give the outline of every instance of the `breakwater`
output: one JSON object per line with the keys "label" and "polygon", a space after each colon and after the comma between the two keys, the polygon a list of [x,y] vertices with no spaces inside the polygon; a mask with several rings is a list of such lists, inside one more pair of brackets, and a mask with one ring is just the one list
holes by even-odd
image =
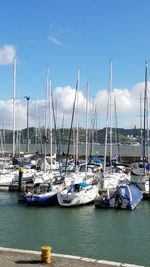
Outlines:
{"label": "breakwater", "polygon": [[[114,145],[112,147],[112,154],[113,156],[118,155],[120,155],[121,161],[125,163],[131,163],[131,162],[139,160],[142,155],[142,146],[140,145],[137,146],[125,145],[124,144],[119,146],[119,150],[118,152],[118,147]],[[105,148],[103,144],[94,144],[92,147],[92,151],[89,145],[88,148],[88,155],[93,154],[91,155],[95,155],[99,157],[103,157],[104,155]],[[38,145],[38,146],[34,144],[30,144],[29,147],[29,151],[30,153],[34,153],[38,151],[41,153],[44,153],[44,144]],[[53,143],[53,148],[52,150],[54,155],[56,152],[57,156],[58,154],[62,155],[62,152],[66,154],[68,149],[68,145],[60,145],[59,151],[57,150],[55,145]],[[5,144],[3,148],[4,149],[0,151],[1,155],[6,154],[11,154],[12,152],[12,145],[10,144]],[[85,144],[79,144],[79,157],[85,158]],[[26,144],[20,144],[19,148],[18,150],[16,146],[16,153],[18,153],[22,152],[26,153]],[[72,144],[71,146],[70,144],[69,155],[74,156],[75,154],[75,148]],[[50,154],[51,149],[49,144],[47,144],[46,149],[46,154]],[[108,146],[107,152],[107,156],[109,156],[109,148]]]}

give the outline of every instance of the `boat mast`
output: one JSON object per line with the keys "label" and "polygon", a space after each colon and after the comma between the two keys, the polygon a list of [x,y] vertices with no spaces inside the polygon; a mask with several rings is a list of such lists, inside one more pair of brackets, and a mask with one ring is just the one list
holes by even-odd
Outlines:
{"label": "boat mast", "polygon": [[88,156],[88,116],[89,102],[89,82],[87,82],[87,90],[86,105],[86,141],[85,139],[86,143],[85,148],[86,149],[85,154],[85,163],[86,161],[85,168],[85,179],[87,179],[87,170]]}
{"label": "boat mast", "polygon": [[109,150],[110,154],[110,165],[111,167],[112,157],[112,62],[110,58],[109,63],[110,67],[109,82],[109,108],[108,106],[109,111],[110,125],[109,129],[109,133],[110,139],[109,138],[110,143],[109,148],[110,146],[110,152]]}
{"label": "boat mast", "polygon": [[52,134],[52,91],[51,80],[49,80],[49,87],[50,91],[49,98],[49,105],[50,119],[50,153],[51,157],[50,157],[51,171],[52,169],[52,137],[53,139]]}
{"label": "boat mast", "polygon": [[93,156],[94,155],[93,151],[94,141],[94,134],[95,120],[95,103],[94,96],[91,101],[92,110],[91,115],[91,128],[90,126],[91,129],[90,134],[91,132],[90,137],[90,141],[91,143],[90,146],[91,144],[90,149],[90,156]]}
{"label": "boat mast", "polygon": [[76,142],[76,164],[77,164],[79,156],[79,96],[80,80],[80,70],[78,66],[77,73],[77,109],[76,107],[77,111],[77,127]]}
{"label": "boat mast", "polygon": [[[140,144],[143,145],[143,135],[142,122],[142,106],[141,108],[142,99],[141,92],[140,95]],[[142,150],[141,153],[142,155]]]}
{"label": "boat mast", "polygon": [[146,112],[147,122],[147,160],[149,164],[149,115],[148,117],[149,111],[149,106],[148,91],[148,77],[147,80],[147,108]]}
{"label": "boat mast", "polygon": [[57,154],[58,156],[59,151],[58,153],[59,147],[58,142],[59,138],[59,134],[58,136],[59,131],[58,116],[58,105],[57,100],[56,98],[54,105],[53,114],[55,110],[55,132],[56,130],[55,139],[55,149],[54,147],[55,154]]}
{"label": "boat mast", "polygon": [[143,157],[144,173],[145,176],[145,167],[146,155],[146,151],[145,147],[147,134],[146,127],[146,120],[148,105],[147,93],[147,89],[148,73],[148,64],[146,60],[145,65],[145,82],[144,97],[144,122],[143,137]]}
{"label": "boat mast", "polygon": [[46,86],[46,92],[45,107],[45,135],[44,142],[45,140],[44,147],[44,171],[46,171],[46,156],[47,150],[46,152],[47,144],[47,106],[48,94],[49,80],[49,67],[47,71]]}
{"label": "boat mast", "polygon": [[109,129],[109,149],[110,167],[112,163],[112,62],[110,58],[109,63],[109,79],[108,94],[108,119],[110,124]]}
{"label": "boat mast", "polygon": [[109,118],[108,114],[108,110],[109,98],[107,101],[107,110],[106,125],[105,139],[105,143],[104,156],[104,160],[103,173],[104,175],[102,176],[105,176],[106,167],[106,163],[107,151],[107,146],[108,132],[108,116]]}
{"label": "boat mast", "polygon": [[115,140],[116,152],[116,158],[117,156],[116,160],[118,157],[119,163],[121,161],[120,158],[120,148],[119,139],[119,135],[118,128],[119,130],[118,125],[117,110],[116,97],[114,97],[114,101],[115,115],[116,124],[115,127],[115,134],[116,132],[115,136]]}
{"label": "boat mast", "polygon": [[13,158],[15,155],[15,104],[16,100],[15,102],[16,96],[16,58],[14,58],[13,65],[13,152],[12,150],[13,154]]}
{"label": "boat mast", "polygon": [[35,95],[35,149],[37,149],[37,142],[38,144],[37,137],[38,137],[37,130],[37,98]]}
{"label": "boat mast", "polygon": [[5,137],[5,121],[3,121],[3,145],[4,147],[3,154],[4,156],[5,147],[5,143],[6,145],[5,140],[6,142]]}
{"label": "boat mast", "polygon": [[[62,151],[64,156],[64,111],[63,113],[62,120],[62,124],[61,129],[62,127],[62,134],[61,135],[62,139],[61,140],[62,149],[61,153]],[[74,156],[74,158],[75,158],[75,157]]]}
{"label": "boat mast", "polygon": [[78,82],[77,80],[77,82],[75,91],[75,95],[73,105],[73,109],[71,121],[71,124],[69,132],[68,145],[66,157],[66,161],[65,174],[67,171],[67,165],[69,157],[70,145],[72,130],[74,118],[75,108],[77,96]]}
{"label": "boat mast", "polygon": [[[109,60],[110,67],[109,80],[108,92],[107,107],[106,125],[105,141],[104,158],[104,170],[103,172],[105,177],[106,164],[107,150],[108,133],[108,127],[109,129],[110,141],[110,149],[109,153],[110,161],[110,165],[111,167],[112,151],[112,129],[111,114],[112,116],[111,109],[111,101],[112,85],[112,62],[113,61]],[[109,120],[110,118],[110,127],[109,127],[108,126]]]}

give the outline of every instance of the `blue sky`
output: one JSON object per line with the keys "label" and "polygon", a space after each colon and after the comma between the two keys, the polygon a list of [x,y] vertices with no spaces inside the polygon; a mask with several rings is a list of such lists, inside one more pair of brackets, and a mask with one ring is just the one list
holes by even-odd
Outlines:
{"label": "blue sky", "polygon": [[[12,59],[14,55],[17,60],[17,88],[16,93],[18,98],[22,100],[25,95],[29,95],[33,99],[37,96],[38,100],[45,98],[46,74],[48,66],[50,67],[50,78],[52,81],[52,86],[54,90],[58,87],[62,88],[69,86],[75,88],[77,76],[77,66],[80,66],[81,80],[80,89],[85,97],[86,84],[88,80],[90,83],[90,96],[95,97],[102,90],[107,90],[108,86],[109,67],[108,62],[111,57],[113,62],[113,88],[117,88],[120,90],[128,89],[129,94],[137,84],[144,82],[144,68],[145,60],[149,60],[150,50],[150,15],[149,17],[150,4],[149,0],[62,0],[1,0],[0,33],[0,85],[1,91],[0,100],[6,100],[12,98]],[[7,46],[12,47],[11,51],[5,47]],[[135,122],[130,120],[130,126]],[[138,99],[140,97],[135,95]],[[136,115],[132,113],[133,117]]]}

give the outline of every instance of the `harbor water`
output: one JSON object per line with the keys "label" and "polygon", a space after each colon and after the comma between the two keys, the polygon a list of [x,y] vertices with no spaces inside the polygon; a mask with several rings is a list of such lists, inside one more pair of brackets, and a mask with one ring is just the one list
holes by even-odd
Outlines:
{"label": "harbor water", "polygon": [[67,254],[106,260],[128,263],[146,266],[150,266],[150,219],[150,200],[143,200],[134,211],[95,208],[94,204],[80,207],[68,208],[63,208],[57,205],[45,207],[34,207],[28,206],[22,203],[18,203],[18,193],[14,192],[0,192],[0,246],[4,247],[25,249],[38,250],[44,245],[51,245],[53,253]]}

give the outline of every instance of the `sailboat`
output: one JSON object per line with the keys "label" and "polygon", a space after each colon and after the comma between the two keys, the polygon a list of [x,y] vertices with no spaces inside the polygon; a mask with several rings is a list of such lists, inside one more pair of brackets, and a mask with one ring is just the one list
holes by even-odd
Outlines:
{"label": "sailboat", "polygon": [[72,206],[76,206],[88,204],[94,201],[99,190],[99,183],[93,185],[93,181],[94,173],[90,173],[90,175],[89,176],[87,160],[88,162],[88,130],[87,132],[88,126],[88,101],[89,87],[89,83],[87,83],[87,91],[86,110],[86,161],[84,166],[85,168],[83,174],[81,174],[80,170],[76,175],[75,173],[74,181],[72,178],[72,183],[66,188],[62,191],[57,193],[57,195],[58,201],[61,206],[68,206],[66,207]]}
{"label": "sailboat", "polygon": [[61,206],[68,206],[66,207],[72,206],[76,206],[88,204],[94,201],[99,190],[99,186],[86,183],[87,182],[83,182],[81,183],[76,183],[71,185],[67,188],[62,191],[57,193],[57,195],[58,201]]}
{"label": "sailboat", "polygon": [[118,185],[115,191],[110,191],[110,190],[109,186],[107,189],[107,193],[105,194],[106,195],[102,194],[99,199],[98,197],[95,201],[95,205],[98,206],[105,208],[111,208],[128,209],[133,210],[141,201],[143,197],[143,193],[133,184],[120,184],[122,185]]}
{"label": "sailboat", "polygon": [[142,134],[143,132],[142,140],[143,138],[142,148],[143,148],[141,160],[142,161],[136,162],[131,163],[131,169],[133,174],[136,175],[144,177],[148,175],[150,171],[150,165],[148,162],[148,143],[149,139],[148,134],[148,97],[147,93],[148,89],[148,64],[146,61],[145,66],[145,81],[144,98],[144,114],[143,129]]}
{"label": "sailboat", "polygon": [[63,181],[60,181],[56,179],[58,178],[52,179],[43,183],[39,183],[33,184],[33,189],[32,187],[29,191],[27,186],[25,192],[23,192],[23,202],[29,205],[40,205],[38,206],[45,205],[49,205],[57,203],[57,192],[62,191],[62,190],[64,187]]}
{"label": "sailboat", "polygon": [[[106,129],[105,141],[105,145],[104,164],[103,173],[101,179],[101,185],[102,189],[107,189],[107,187],[111,185],[112,188],[116,188],[116,186],[120,183],[125,182],[129,182],[131,177],[129,172],[127,173],[126,173],[120,169],[118,169],[112,165],[112,62],[111,60],[109,61],[110,65],[109,84],[108,98],[107,109]],[[109,156],[110,166],[108,167],[106,167],[106,161],[108,142],[108,131],[109,133]],[[108,123],[110,123],[110,125],[108,128]]]}

